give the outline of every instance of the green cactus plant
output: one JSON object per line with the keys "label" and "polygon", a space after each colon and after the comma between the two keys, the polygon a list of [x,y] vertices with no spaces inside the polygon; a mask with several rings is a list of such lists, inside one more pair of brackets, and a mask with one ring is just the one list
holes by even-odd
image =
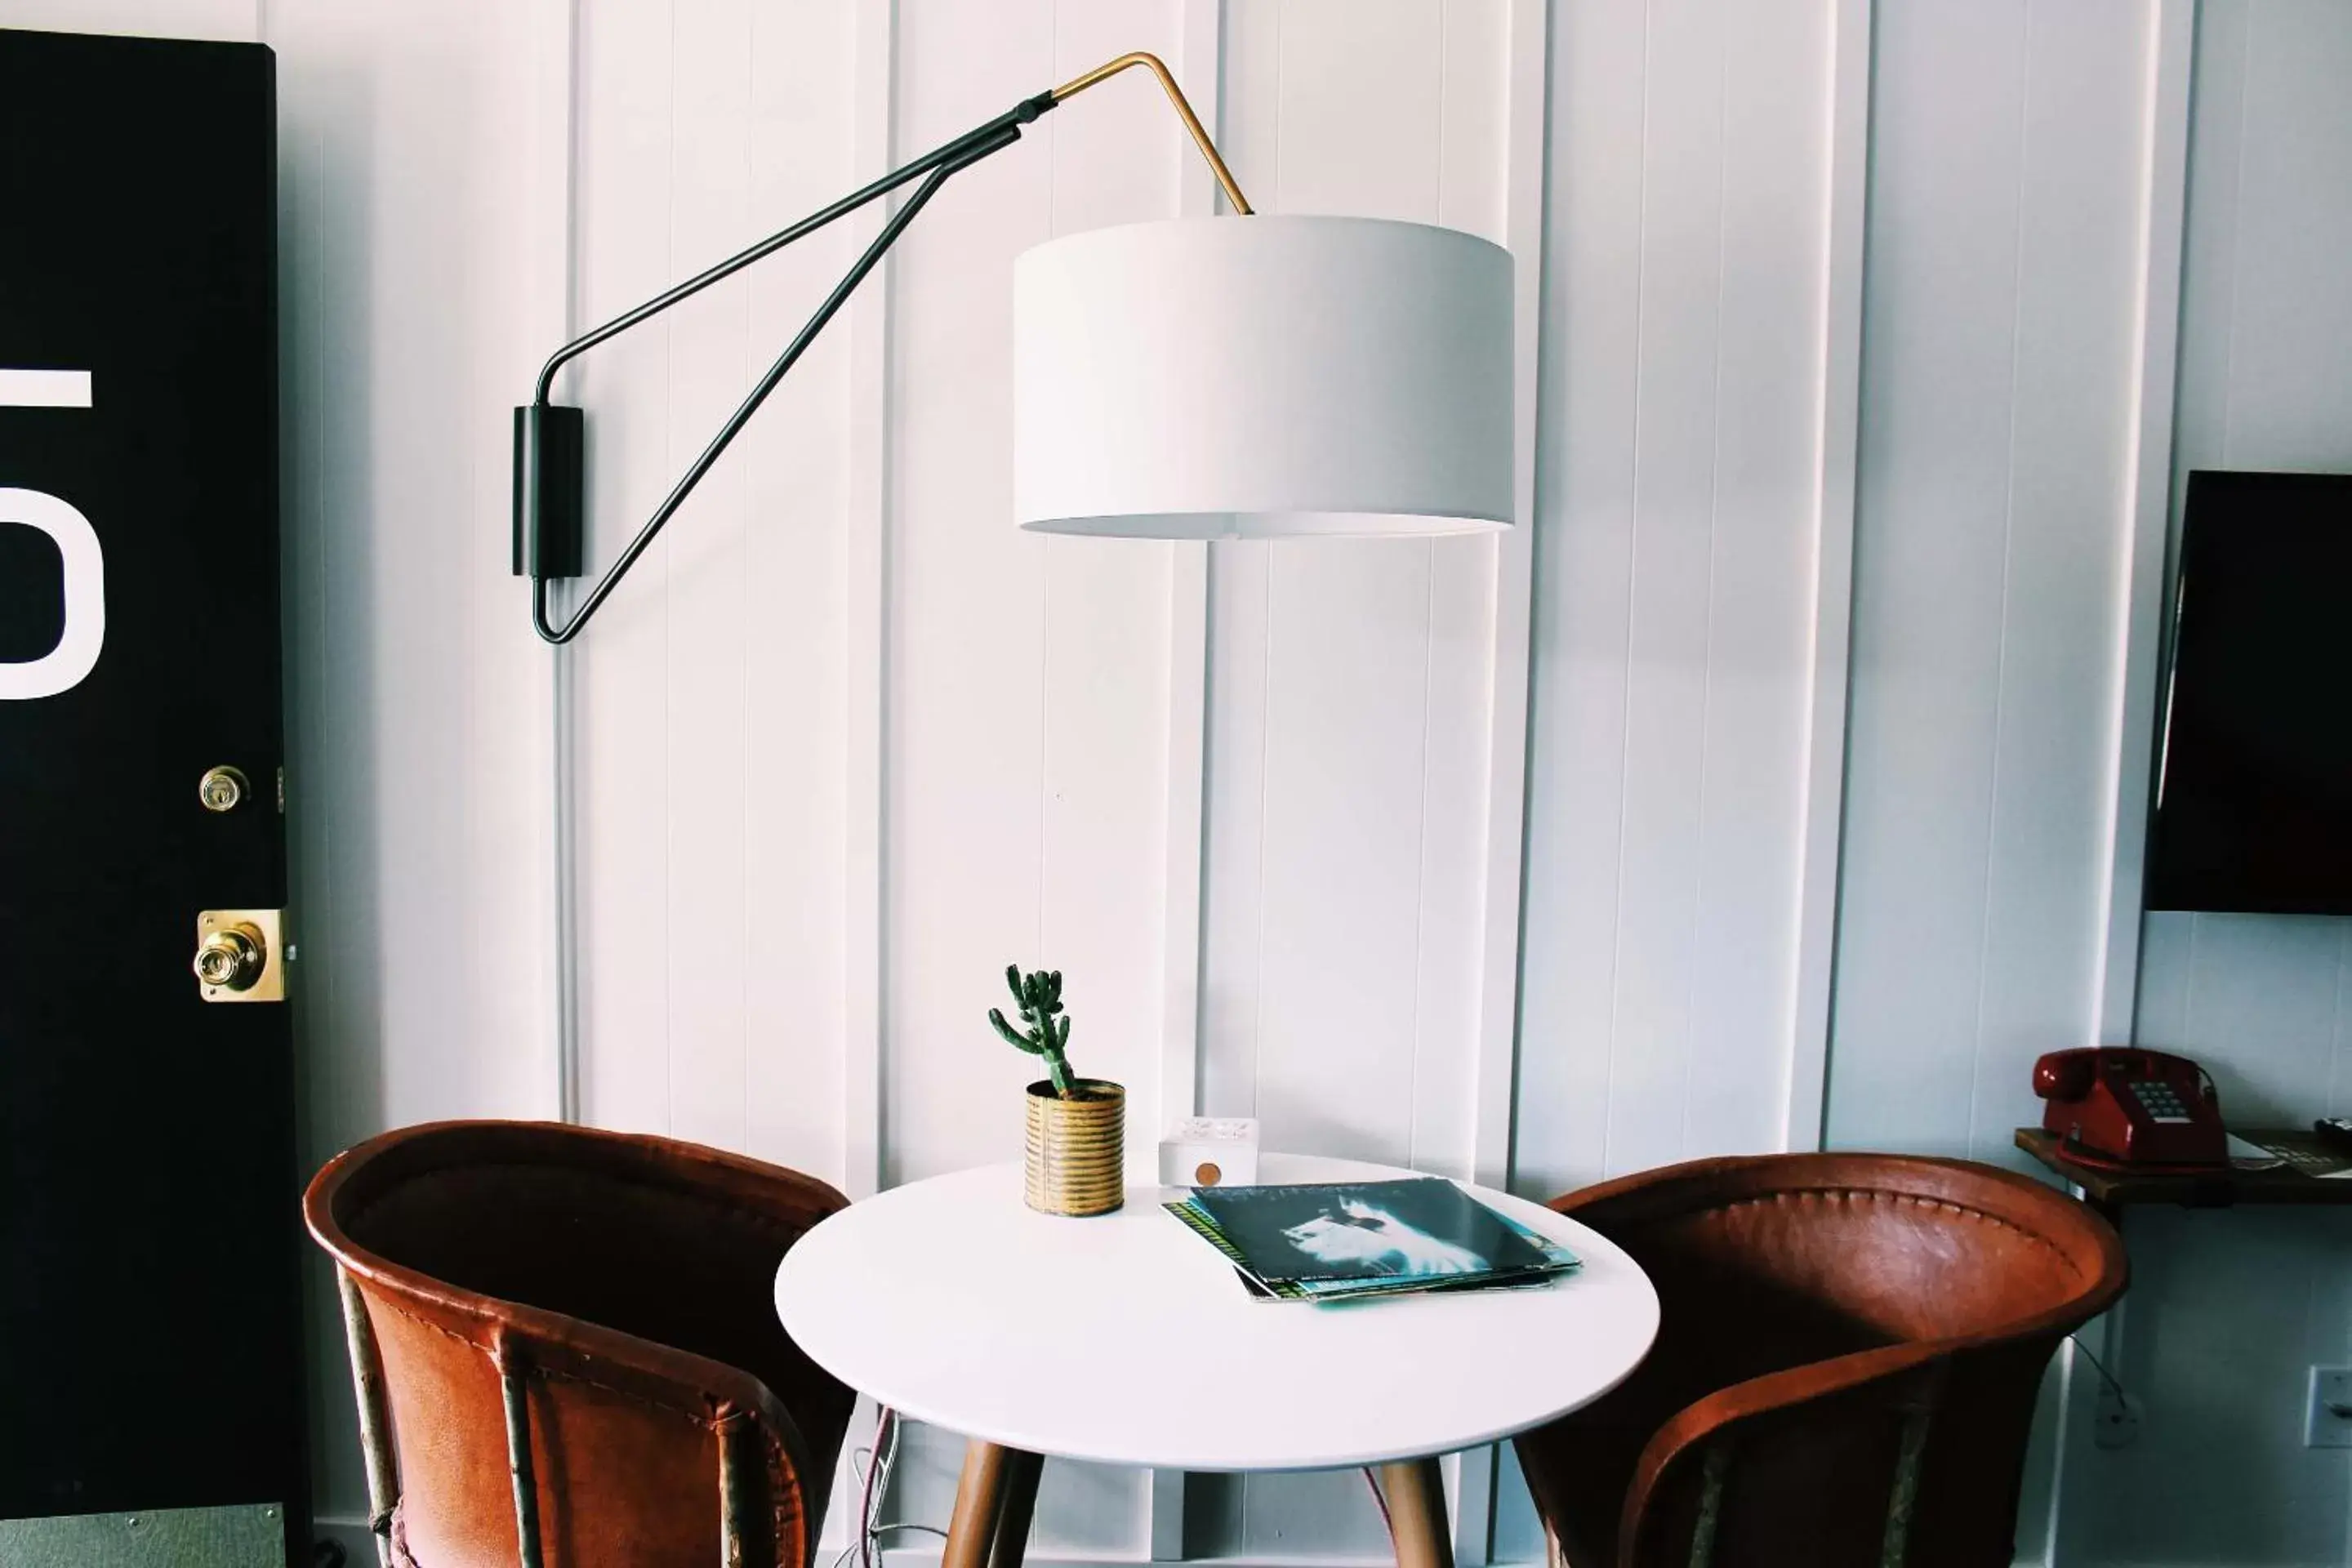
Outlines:
{"label": "green cactus plant", "polygon": [[1061,1012],[1062,974],[1058,972],[1037,972],[1024,974],[1017,964],[1007,965],[1006,981],[1018,1005],[1018,1016],[1029,1027],[1025,1033],[1015,1029],[999,1008],[989,1009],[989,1021],[1004,1039],[1024,1053],[1040,1056],[1059,1099],[1072,1099],[1074,1080],[1065,1052],[1072,1020]]}

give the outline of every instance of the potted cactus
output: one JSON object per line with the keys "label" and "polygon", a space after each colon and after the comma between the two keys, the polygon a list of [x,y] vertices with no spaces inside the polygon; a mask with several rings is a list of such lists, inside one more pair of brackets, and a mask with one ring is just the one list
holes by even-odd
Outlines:
{"label": "potted cactus", "polygon": [[999,1035],[1020,1050],[1040,1058],[1048,1077],[1030,1084],[1026,1091],[1025,1194],[1029,1206],[1045,1213],[1071,1215],[1096,1215],[1120,1208],[1124,1197],[1123,1152],[1124,1089],[1116,1083],[1074,1077],[1066,1054],[1072,1022],[1062,1007],[1062,977],[1059,972],[1024,973],[1015,964],[1007,966],[1006,981],[1015,1001],[1020,1028],[998,1008],[990,1008],[987,1017]]}

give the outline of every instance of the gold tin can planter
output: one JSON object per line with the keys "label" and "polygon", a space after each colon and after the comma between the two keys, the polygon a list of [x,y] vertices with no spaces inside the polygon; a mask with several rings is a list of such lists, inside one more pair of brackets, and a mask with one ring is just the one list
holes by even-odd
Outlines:
{"label": "gold tin can planter", "polygon": [[1073,1216],[1100,1215],[1121,1208],[1124,1196],[1124,1088],[1104,1080],[1076,1079],[1071,1100],[1058,1098],[1048,1080],[1031,1084],[1026,1096],[1025,1196],[1028,1206],[1044,1213]]}

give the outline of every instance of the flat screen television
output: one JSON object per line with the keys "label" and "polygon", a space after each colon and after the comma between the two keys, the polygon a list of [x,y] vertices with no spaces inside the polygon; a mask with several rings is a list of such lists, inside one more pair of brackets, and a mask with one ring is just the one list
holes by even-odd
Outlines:
{"label": "flat screen television", "polygon": [[2198,471],[2189,477],[2145,903],[2150,909],[2352,915],[2352,476]]}

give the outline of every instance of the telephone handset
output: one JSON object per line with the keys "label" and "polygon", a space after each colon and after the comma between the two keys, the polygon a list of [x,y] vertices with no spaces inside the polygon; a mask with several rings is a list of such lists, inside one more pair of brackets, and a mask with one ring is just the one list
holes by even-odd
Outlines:
{"label": "telephone handset", "polygon": [[2043,1128],[2061,1138],[2066,1153],[2133,1165],[2225,1164],[2228,1142],[2211,1077],[2190,1059],[2140,1048],[2074,1048],[2043,1055],[2033,1067],[2033,1091],[2045,1100]]}

